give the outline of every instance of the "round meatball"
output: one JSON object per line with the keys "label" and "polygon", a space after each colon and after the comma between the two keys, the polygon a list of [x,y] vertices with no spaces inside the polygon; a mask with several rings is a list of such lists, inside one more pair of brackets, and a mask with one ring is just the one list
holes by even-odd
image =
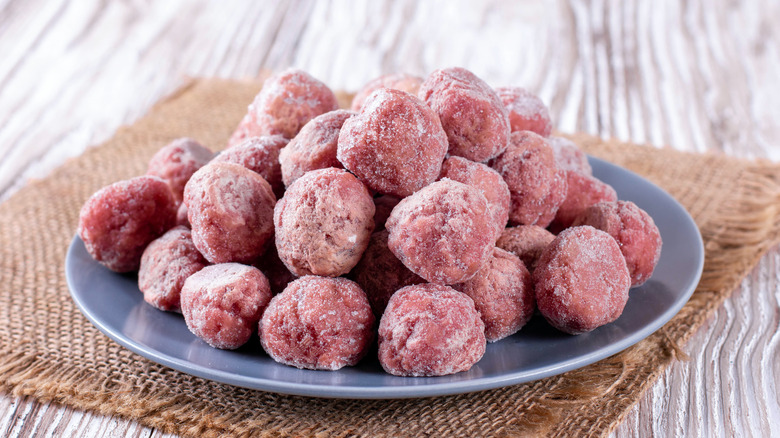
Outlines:
{"label": "round meatball", "polygon": [[576,144],[566,138],[553,136],[547,139],[553,151],[554,156],[557,166],[566,171],[570,170],[579,172],[585,175],[592,176],[592,168],[589,163],[587,156]]}
{"label": "round meatball", "polygon": [[580,214],[590,206],[600,202],[613,202],[618,200],[617,194],[613,187],[591,176],[586,175],[576,171],[565,171],[567,182],[567,194],[564,202],[560,205],[552,224],[552,228],[559,230],[569,227]]}
{"label": "round meatball", "polygon": [[404,199],[393,210],[386,223],[386,228],[389,232],[388,247],[409,269],[431,283],[444,284],[460,283],[469,279],[484,265],[491,253],[495,243],[495,228],[486,199],[476,188],[445,178]]}
{"label": "round meatball", "polygon": [[481,359],[486,349],[485,326],[470,297],[447,286],[431,284],[419,284],[405,287],[394,294],[391,298],[379,324],[379,359],[382,366],[388,373],[399,376],[441,376],[468,370]]}
{"label": "round meatball", "polygon": [[366,297],[358,285],[348,279],[305,276],[290,283],[284,291],[272,299],[259,325],[260,342],[263,348],[275,361],[299,368],[322,370],[337,370],[345,366],[355,365],[367,352],[373,341],[375,320]]}
{"label": "round meatball", "polygon": [[502,177],[494,170],[483,164],[474,162],[461,157],[451,156],[445,160],[442,166],[441,176],[469,185],[479,190],[487,199],[490,211],[496,230],[496,237],[500,236],[507,224],[509,215],[510,203],[510,194],[508,186]]}
{"label": "round meatball", "polygon": [[185,187],[184,198],[188,211],[188,219],[192,228],[193,241],[200,252],[212,263],[242,262],[250,263],[262,254],[273,236],[273,211],[276,201],[270,185],[258,174],[242,166],[231,163],[217,162],[203,167],[195,173]]}
{"label": "round meatball", "polygon": [[283,184],[288,187],[296,180],[308,171],[331,167],[338,168],[343,167],[337,158],[337,148],[339,133],[344,122],[357,113],[343,110],[337,110],[320,115],[308,122],[281,152],[279,156]]}
{"label": "round meatball", "polygon": [[194,140],[187,138],[179,138],[158,150],[149,163],[146,174],[159,177],[165,180],[169,185],[177,203],[182,201],[184,187],[192,174],[211,160],[213,156],[212,152]]}
{"label": "round meatball", "polygon": [[186,279],[209,264],[193,244],[190,230],[185,227],[179,226],[170,230],[148,245],[143,254],[138,275],[138,284],[146,302],[158,309],[166,311],[180,312],[180,293]]}
{"label": "round meatball", "polygon": [[508,111],[511,128],[511,132],[522,131],[531,131],[543,137],[549,137],[552,130],[552,125],[548,109],[539,97],[521,87],[501,87],[496,89],[496,92]]}
{"label": "round meatball", "polygon": [[533,274],[537,305],[540,312],[553,327],[570,334],[579,334],[593,330],[617,319],[621,314],[628,299],[628,291],[631,283],[626,263],[616,241],[608,234],[589,226],[577,226],[562,231],[544,251]]}
{"label": "round meatball", "polygon": [[494,342],[509,336],[520,330],[530,319],[535,309],[535,300],[531,275],[521,260],[511,253],[495,247],[492,255],[483,268],[478,271],[476,275],[466,282],[454,285],[453,288],[468,295],[472,298],[485,326],[485,337],[488,342]]}
{"label": "round meatball", "polygon": [[361,259],[350,273],[351,278],[357,282],[366,294],[375,316],[380,317],[384,311],[390,298],[397,290],[409,285],[425,283],[425,280],[408,269],[390,250],[388,246],[388,239],[389,233],[386,229],[372,234],[369,244]]}
{"label": "round meatball", "polygon": [[632,287],[641,285],[651,277],[660,257],[662,245],[662,239],[659,231],[650,215],[631,201],[618,201],[616,202],[603,202],[593,205],[585,210],[575,221],[575,225],[589,225],[606,232],[616,240],[625,259],[630,273]]}
{"label": "round meatball", "polygon": [[375,209],[372,198],[365,186],[353,175],[341,169],[329,168],[308,172],[289,187],[285,195],[277,204],[274,212],[275,240],[279,257],[293,274],[300,276],[309,274],[335,277],[347,273],[356,265],[367,245],[374,226]]}
{"label": "round meatball", "polygon": [[507,147],[510,128],[508,113],[500,98],[491,87],[471,72],[465,69],[457,67],[437,70],[427,77],[420,87],[418,96],[429,105],[439,117],[449,142],[449,153],[478,162],[484,162],[502,153]]}
{"label": "round meatball", "polygon": [[530,131],[513,132],[510,137],[510,144],[506,151],[490,164],[503,177],[510,190],[511,207],[509,214],[510,222],[517,225],[537,225],[545,227],[551,223],[559,207],[565,199],[567,191],[565,171],[559,169],[555,163],[552,150],[544,138]]}
{"label": "round meatball", "polygon": [[520,225],[522,226],[509,227],[504,230],[496,243],[496,246],[512,253],[521,259],[531,273],[535,268],[539,258],[548,245],[554,240],[555,235],[546,229],[542,227],[534,225]]}
{"label": "round meatball", "polygon": [[84,242],[87,252],[99,263],[116,272],[130,272],[138,269],[144,249],[150,243],[175,225],[176,217],[176,202],[168,184],[157,176],[141,176],[115,183],[103,188],[91,196],[82,207],[79,217],[78,234]]}
{"label": "round meatball", "polygon": [[213,162],[226,162],[241,165],[261,175],[271,186],[276,197],[280,198],[284,192],[284,186],[279,162],[280,152],[288,143],[287,139],[279,135],[252,137],[223,151],[214,158]]}
{"label": "round meatball", "polygon": [[251,113],[247,113],[242,119],[227,142],[226,149],[228,149],[242,143],[247,140],[254,137],[259,137],[267,135],[264,129],[257,125],[255,115]]}
{"label": "round meatball", "polygon": [[353,111],[360,111],[367,97],[376,90],[382,88],[389,88],[403,91],[416,96],[423,79],[419,77],[405,73],[396,73],[381,76],[367,83],[357,92],[352,101],[351,107]]}
{"label": "round meatball", "polygon": [[187,278],[181,290],[181,310],[187,326],[192,333],[213,347],[223,349],[235,349],[246,343],[254,332],[263,313],[272,297],[267,278],[256,268],[236,263],[225,263],[208,266]]}
{"label": "round meatball", "polygon": [[271,135],[281,135],[289,139],[293,138],[308,121],[321,114],[338,109],[338,103],[335,95],[326,85],[305,72],[300,70],[289,69],[270,77],[265,82],[262,89],[248,109],[248,113],[234,134],[231,143],[240,142],[248,136]]}
{"label": "round meatball", "polygon": [[411,194],[434,181],[439,174],[442,162],[447,151],[447,139],[436,114],[420,100],[409,94],[398,90],[384,88],[377,90],[368,97],[360,114],[345,121],[339,134],[337,153],[338,160],[370,188],[380,193],[393,195],[402,198]]}

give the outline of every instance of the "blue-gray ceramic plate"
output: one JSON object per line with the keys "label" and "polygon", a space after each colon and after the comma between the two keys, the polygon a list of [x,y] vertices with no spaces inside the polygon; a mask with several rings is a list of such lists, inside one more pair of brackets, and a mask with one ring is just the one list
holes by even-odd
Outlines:
{"label": "blue-gray ceramic plate", "polygon": [[68,251],[65,266],[68,284],[73,298],[82,312],[98,329],[123,346],[151,360],[180,371],[227,384],[279,393],[332,398],[393,398],[422,397],[471,392],[531,381],[582,367],[619,352],[650,335],[673,317],[689,299],[701,276],[704,256],[701,236],[692,219],[682,206],[660,188],[635,174],[607,162],[591,158],[594,175],[615,188],[620,199],[633,201],[653,217],[663,239],[662,253],[653,277],[643,285],[630,291],[630,297],[622,315],[617,321],[583,335],[570,336],[553,329],[538,314],[517,334],[487,346],[485,356],[468,371],[448,376],[423,378],[397,377],[384,373],[375,357],[368,357],[357,366],[336,371],[301,370],[276,363],[263,352],[256,337],[247,345],[235,351],[213,349],[190,333],[180,315],[157,310],[144,302],[133,275],[116,274],[101,266],[88,255],[81,239],[75,237]]}

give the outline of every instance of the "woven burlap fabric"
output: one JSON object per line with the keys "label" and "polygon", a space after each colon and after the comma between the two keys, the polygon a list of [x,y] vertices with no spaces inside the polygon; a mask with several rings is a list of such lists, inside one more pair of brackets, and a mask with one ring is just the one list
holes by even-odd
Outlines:
{"label": "woven burlap fabric", "polygon": [[97,189],[115,181],[142,174],[152,153],[176,137],[190,136],[217,150],[221,148],[259,89],[260,83],[194,79],[132,126],[120,129],[111,140],[68,162],[44,180],[32,182],[0,206],[0,386],[7,392],[137,420],[146,425],[189,436],[261,435],[288,436],[402,435],[467,436],[538,435],[565,436],[603,435],[613,429],[670,362],[681,354],[679,348],[740,282],[766,250],[777,242],[780,229],[780,166],[606,141],[581,134],[572,137],[589,152],[642,174],[671,193],[689,210],[700,228],[705,241],[706,259],[702,282],[681,312],[659,331],[624,352],[587,367],[540,381],[476,393],[424,399],[378,401],[321,399],[279,395],[228,386],[180,373],[137,356],[105,337],[81,315],[68,294],[63,267],[66,250],[74,234],[81,205]]}

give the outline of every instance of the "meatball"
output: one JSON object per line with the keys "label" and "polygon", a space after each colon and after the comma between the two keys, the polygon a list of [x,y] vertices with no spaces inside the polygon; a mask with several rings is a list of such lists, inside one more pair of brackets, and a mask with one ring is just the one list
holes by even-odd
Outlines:
{"label": "meatball", "polygon": [[416,97],[401,91],[384,88],[377,90],[368,97],[360,114],[345,121],[339,134],[337,153],[337,159],[371,189],[383,194],[388,194],[403,198],[433,182],[439,174],[442,162],[447,151],[447,139],[436,114]]}
{"label": "meatball", "polygon": [[593,205],[584,211],[575,221],[575,225],[589,225],[606,232],[616,240],[625,259],[630,273],[632,287],[641,285],[651,277],[660,257],[662,245],[662,239],[659,231],[650,215],[631,201],[618,201],[616,202],[604,202]]}
{"label": "meatball", "polygon": [[479,190],[487,199],[490,211],[496,230],[496,237],[500,236],[507,224],[508,220],[510,204],[510,194],[508,186],[502,177],[494,170],[483,164],[474,162],[461,157],[451,156],[445,160],[442,166],[441,176],[469,185]]}
{"label": "meatball", "polygon": [[208,263],[193,243],[190,230],[185,227],[179,226],[170,230],[147,246],[143,254],[138,275],[138,284],[146,302],[158,309],[166,311],[180,312],[180,293],[184,283],[188,277],[204,268]]}
{"label": "meatball", "polygon": [[521,87],[501,87],[496,89],[496,92],[508,111],[511,128],[511,132],[522,131],[531,131],[543,137],[549,137],[552,130],[552,125],[548,109],[539,97]]}
{"label": "meatball", "polygon": [[550,145],[553,151],[554,157],[558,167],[564,170],[570,170],[579,172],[585,175],[592,176],[592,168],[589,163],[587,156],[576,144],[566,138],[553,136],[548,139]]}
{"label": "meatball", "polygon": [[422,284],[404,287],[392,296],[379,325],[379,360],[384,370],[391,374],[401,376],[438,376],[451,374],[467,370],[480,360],[486,350],[485,327],[470,297],[447,286],[431,284]]}
{"label": "meatball", "polygon": [[188,219],[192,228],[193,241],[200,252],[212,263],[240,262],[250,263],[264,252],[273,235],[273,211],[276,200],[270,185],[258,174],[242,166],[232,163],[216,162],[203,167],[195,173],[185,187],[184,198],[188,211]]}
{"label": "meatball", "polygon": [[510,125],[507,110],[499,97],[492,88],[471,72],[462,68],[447,68],[433,71],[420,86],[419,97],[429,105],[439,117],[449,142],[449,153],[478,162],[483,162],[495,157],[507,148]]}
{"label": "meatball", "polygon": [[488,342],[494,342],[509,336],[520,330],[530,319],[535,309],[535,300],[531,275],[521,260],[511,253],[495,247],[492,255],[483,268],[479,270],[475,276],[463,283],[453,285],[454,289],[464,293],[472,298],[485,326],[485,336]]}
{"label": "meatball", "polygon": [[531,273],[535,268],[539,258],[548,245],[554,240],[555,235],[546,229],[542,227],[534,225],[523,225],[519,226],[506,228],[496,242],[496,246],[512,253],[521,259]]}
{"label": "meatball", "polygon": [[236,263],[225,263],[208,266],[187,278],[181,290],[181,310],[187,326],[192,333],[213,347],[223,349],[235,349],[246,343],[254,332],[263,312],[272,297],[267,278],[256,268]]}
{"label": "meatball", "polygon": [[351,107],[353,111],[360,111],[367,97],[376,90],[380,88],[391,88],[406,92],[413,95],[417,95],[418,91],[423,79],[417,76],[404,73],[396,73],[381,76],[367,83],[357,92],[352,101]]}
{"label": "meatball", "polygon": [[343,167],[337,158],[337,146],[339,133],[344,122],[356,114],[349,111],[337,110],[320,115],[308,122],[281,152],[279,156],[283,184],[288,187],[296,180],[308,171],[331,167],[339,168]]}
{"label": "meatball", "polygon": [[165,180],[169,185],[177,203],[182,201],[184,187],[192,174],[212,159],[214,153],[191,138],[178,138],[160,149],[151,159],[148,166],[147,175],[157,176]]}
{"label": "meatball", "polygon": [[625,260],[616,241],[607,233],[588,226],[577,226],[562,231],[543,253],[533,274],[536,300],[539,311],[553,327],[570,334],[584,333],[614,321],[621,315],[628,298],[628,292],[631,282]]}
{"label": "meatball", "polygon": [[157,176],[141,176],[115,183],[103,188],[91,196],[82,207],[79,217],[78,234],[84,242],[87,252],[99,263],[116,272],[130,272],[138,269],[144,248],[176,224],[176,202],[168,184]]}
{"label": "meatball", "polygon": [[586,175],[579,172],[570,170],[565,172],[567,181],[567,194],[565,200],[559,207],[551,227],[555,230],[561,230],[570,226],[579,215],[590,206],[600,202],[613,202],[618,200],[616,191],[609,185],[591,176]]}
{"label": "meatball", "polygon": [[279,160],[280,152],[288,143],[287,139],[279,135],[252,137],[223,151],[214,158],[213,162],[226,162],[241,165],[261,175],[271,186],[276,197],[280,198],[284,192],[284,187]]}
{"label": "meatball", "polygon": [[403,199],[393,210],[385,225],[389,235],[388,245],[391,251],[412,271],[431,283],[452,284],[464,282],[473,276],[483,265],[491,254],[495,240],[495,228],[486,199],[477,189],[459,182],[444,178]]}
{"label": "meatball", "polygon": [[375,209],[372,198],[365,186],[353,175],[341,169],[329,168],[308,172],[289,187],[285,195],[277,204],[274,212],[275,240],[279,257],[293,274],[300,276],[309,274],[335,277],[347,273],[356,265],[367,245],[374,226]]}
{"label": "meatball", "polygon": [[367,352],[373,341],[375,320],[365,295],[357,284],[344,278],[331,278],[312,276],[304,276],[290,283],[284,291],[272,299],[259,325],[260,342],[263,348],[275,361],[299,368],[323,370],[337,370],[345,366],[355,365]]}
{"label": "meatball", "polygon": [[567,191],[565,171],[559,169],[555,163],[552,150],[544,138],[530,131],[513,132],[510,137],[510,145],[504,153],[491,162],[491,166],[505,179],[510,191],[511,206],[509,214],[510,222],[517,225],[537,225],[545,227],[553,220],[558,209],[565,199]]}

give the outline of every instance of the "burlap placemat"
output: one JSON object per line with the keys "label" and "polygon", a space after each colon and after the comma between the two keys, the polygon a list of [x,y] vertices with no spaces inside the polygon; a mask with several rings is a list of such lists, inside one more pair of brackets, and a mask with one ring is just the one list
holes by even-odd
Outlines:
{"label": "burlap placemat", "polygon": [[0,206],[0,387],[3,391],[133,419],[165,431],[192,436],[259,435],[288,436],[404,435],[463,436],[537,435],[566,436],[602,435],[610,432],[679,352],[682,345],[723,300],[732,292],[765,251],[778,241],[780,226],[780,166],[708,155],[704,156],[605,141],[586,135],[573,136],[587,151],[646,176],[676,197],[694,217],[705,240],[706,260],[702,281],[690,301],[670,323],[632,348],[591,366],[540,381],[476,393],[425,399],[375,401],[318,399],[274,394],[238,388],[193,377],[147,361],[106,338],[78,312],[67,291],[63,266],[66,250],[75,232],[79,208],[89,195],[104,185],[143,173],[153,152],[176,137],[189,136],[219,150],[238,122],[261,84],[218,80],[193,80],[132,126],[120,129],[112,139],[65,164],[46,179],[32,182]]}

